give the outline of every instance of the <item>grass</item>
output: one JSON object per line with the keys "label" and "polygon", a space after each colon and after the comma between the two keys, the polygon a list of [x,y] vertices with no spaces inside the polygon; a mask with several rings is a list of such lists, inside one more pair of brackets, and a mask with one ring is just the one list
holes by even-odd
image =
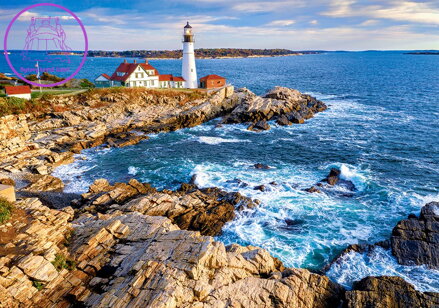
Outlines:
{"label": "grass", "polygon": [[34,281],[33,279],[32,284],[38,291],[41,291],[44,287],[45,286],[42,282],[35,280]]}
{"label": "grass", "polygon": [[56,254],[55,259],[52,263],[57,270],[57,271],[61,271],[62,269],[66,269],[70,271],[76,269],[76,262],[72,260],[67,259],[64,255],[60,254]]}
{"label": "grass", "polygon": [[9,220],[11,216],[11,212],[13,211],[14,207],[12,203],[4,199],[0,199],[0,224],[2,224]]}
{"label": "grass", "polygon": [[[77,88],[61,89],[46,89],[41,92],[34,90],[31,94],[32,100],[27,100],[14,97],[6,97],[0,93],[0,117],[12,114],[23,114],[27,113],[38,114],[42,114],[50,112],[62,112],[76,108],[74,104],[61,104],[57,103],[52,99],[56,96],[73,96],[76,98],[71,102],[80,101],[88,101],[92,98],[101,97],[107,95],[122,93],[128,97],[127,104],[131,100],[147,95],[175,99],[178,101],[180,106],[184,105],[188,102],[200,99],[204,99],[208,96],[204,91],[195,89],[167,89],[163,88],[151,89],[140,87],[129,88],[125,87],[111,87],[107,88],[103,88],[81,89]],[[111,104],[108,102],[98,100],[91,108],[98,108]]]}

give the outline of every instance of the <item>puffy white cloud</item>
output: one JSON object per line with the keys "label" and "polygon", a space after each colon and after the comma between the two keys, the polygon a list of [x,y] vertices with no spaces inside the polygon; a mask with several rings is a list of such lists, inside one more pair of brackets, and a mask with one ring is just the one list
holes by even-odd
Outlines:
{"label": "puffy white cloud", "polygon": [[327,11],[320,13],[322,15],[339,18],[346,17],[357,17],[361,16],[378,19],[387,19],[406,22],[439,25],[439,9],[434,7],[431,3],[427,2],[401,1],[391,1],[385,4],[375,5],[364,5],[352,0],[333,0],[331,4],[331,8]]}
{"label": "puffy white cloud", "polygon": [[275,20],[267,24],[269,26],[289,26],[295,24],[295,21],[293,20]]}

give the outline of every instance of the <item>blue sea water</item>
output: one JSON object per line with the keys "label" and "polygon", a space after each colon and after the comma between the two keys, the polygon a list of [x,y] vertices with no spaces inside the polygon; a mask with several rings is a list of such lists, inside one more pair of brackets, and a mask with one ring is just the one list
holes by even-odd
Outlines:
{"label": "blue sea water", "polygon": [[[223,234],[216,239],[228,243],[262,246],[290,266],[320,269],[349,244],[375,242],[388,239],[396,222],[412,213],[418,214],[421,207],[427,202],[439,199],[439,57],[406,55],[400,51],[387,52],[366,52],[334,53],[289,57],[238,59],[198,60],[197,67],[200,76],[211,73],[223,75],[236,87],[246,87],[260,95],[276,85],[291,87],[315,96],[328,104],[329,108],[304,124],[281,128],[270,122],[272,129],[261,133],[247,131],[245,125],[229,125],[217,128],[214,120],[198,127],[154,135],[137,145],[120,149],[90,149],[83,152],[80,159],[70,165],[58,168],[55,173],[67,182],[67,191],[82,192],[97,178],[107,178],[113,181],[124,181],[133,177],[161,188],[177,188],[181,182],[187,182],[193,174],[197,174],[197,184],[202,187],[217,186],[229,191],[237,191],[262,201],[258,208],[246,211],[225,226]],[[424,291],[439,291],[439,272],[418,266],[399,266],[389,251],[378,249],[368,254],[351,253],[327,272],[331,278],[349,287],[356,280],[369,275],[400,275]],[[352,195],[338,188],[319,195],[303,191],[325,177],[333,166],[341,168],[343,177],[354,182],[358,190]],[[77,77],[92,79],[101,72],[111,73],[122,59],[90,58]],[[179,74],[181,65],[178,60],[151,60],[161,73]],[[256,162],[271,165],[270,170],[257,170],[252,167]],[[264,193],[252,188],[263,183],[268,189]],[[10,72],[1,60],[0,71]],[[295,225],[287,225],[285,219],[295,220]],[[245,188],[237,179],[247,183]],[[268,184],[275,181],[277,185]]]}

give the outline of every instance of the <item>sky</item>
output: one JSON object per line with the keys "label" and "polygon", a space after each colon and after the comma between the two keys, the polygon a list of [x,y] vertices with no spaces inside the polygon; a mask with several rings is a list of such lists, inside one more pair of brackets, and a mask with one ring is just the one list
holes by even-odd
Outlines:
{"label": "sky", "polygon": [[[294,50],[394,50],[439,49],[439,0],[428,0],[424,1],[384,0],[367,1],[363,0],[220,0],[161,0],[157,1],[139,0],[73,0],[50,1],[63,6],[75,13],[85,26],[89,40],[89,50],[181,49],[182,30],[188,20],[194,28],[196,48],[284,48]],[[61,22],[68,37],[69,46],[75,50],[84,48],[84,40],[77,22],[66,13],[46,7],[38,7],[23,14],[13,25],[8,37],[8,49],[23,49],[26,32],[31,16],[61,16]],[[0,34],[2,39],[9,23],[16,14],[27,6],[41,2],[29,0],[12,1],[0,0]]]}

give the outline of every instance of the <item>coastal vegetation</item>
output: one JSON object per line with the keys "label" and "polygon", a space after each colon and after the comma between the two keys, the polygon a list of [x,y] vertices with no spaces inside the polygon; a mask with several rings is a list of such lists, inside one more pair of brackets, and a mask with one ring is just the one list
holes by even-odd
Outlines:
{"label": "coastal vegetation", "polygon": [[[41,92],[33,91],[31,100],[27,100],[22,98],[12,97],[0,97],[0,117],[12,114],[24,114],[28,113],[37,114],[42,114],[50,112],[61,112],[78,108],[78,104],[73,104],[70,102],[63,103],[56,99],[57,96],[73,96],[77,99],[74,101],[86,101],[96,97],[102,97],[114,95],[123,95],[130,99],[134,99],[142,96],[151,95],[155,97],[170,98],[174,98],[179,100],[180,105],[184,105],[186,102],[207,98],[207,93],[201,90],[181,89],[148,89],[141,87],[128,88],[124,87],[113,87],[109,88],[71,89],[46,89]],[[103,99],[97,104],[92,104],[91,108],[97,108],[111,104],[107,99]]]}
{"label": "coastal vegetation", "polygon": [[14,208],[12,203],[4,199],[0,198],[0,225],[6,222],[6,221],[10,219],[13,208]]}
{"label": "coastal vegetation", "polygon": [[[318,51],[294,51],[286,49],[248,49],[226,48],[219,48],[209,49],[201,48],[195,50],[196,58],[227,58],[256,57],[261,56],[265,57],[272,56],[298,55],[303,54],[315,54],[320,52]],[[170,59],[178,59],[182,57],[182,50],[137,50],[115,51],[92,50],[88,52],[88,57],[132,57],[147,58]]]}
{"label": "coastal vegetation", "polygon": [[58,270],[56,271],[61,271],[62,269],[66,269],[70,271],[75,269],[76,267],[76,262],[67,258],[62,254],[58,253],[57,255],[56,253],[55,260],[52,262],[53,266]]}

